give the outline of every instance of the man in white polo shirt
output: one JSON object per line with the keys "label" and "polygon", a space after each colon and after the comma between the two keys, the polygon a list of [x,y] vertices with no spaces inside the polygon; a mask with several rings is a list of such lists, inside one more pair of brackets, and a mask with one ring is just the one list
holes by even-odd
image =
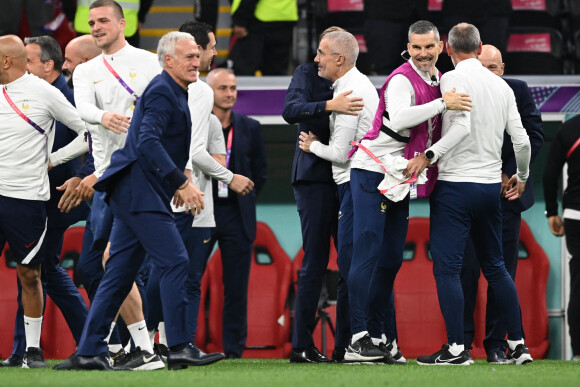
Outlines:
{"label": "man in white polo shirt", "polygon": [[[85,134],[86,129],[77,112],[60,91],[43,80],[26,72],[27,55],[23,42],[14,35],[0,37],[0,82],[3,86],[0,98],[0,249],[8,242],[17,263],[17,274],[22,286],[22,300],[26,341],[26,352],[23,362],[23,368],[47,368],[40,346],[43,306],[43,294],[40,272],[45,246],[44,240],[47,230],[47,220],[45,203],[50,197],[48,171],[50,150],[53,145],[56,119],[78,133],[77,139],[59,150],[59,158],[50,158],[54,166],[72,159],[86,152]],[[67,154],[67,150],[81,144],[76,154]]]}
{"label": "man in white polo shirt", "polygon": [[[360,141],[371,128],[379,100],[377,92],[371,81],[356,68],[356,60],[358,56],[359,49],[355,36],[345,31],[334,31],[328,33],[321,39],[315,60],[318,64],[318,75],[333,82],[334,96],[346,91],[353,90],[352,96],[363,98],[364,108],[356,116],[332,112],[330,119],[330,136],[329,145],[324,145],[314,134],[301,132],[300,137],[300,148],[304,151],[311,152],[324,159],[332,162],[333,177],[337,185],[340,206],[338,222],[338,265],[342,278],[348,278],[353,256],[353,225],[355,217],[350,183],[351,175],[351,161],[346,157],[352,148],[351,141]],[[370,346],[368,350],[355,356],[347,350],[344,359],[348,361],[373,361],[381,359],[386,355],[376,347]],[[361,304],[365,304],[362,318],[366,321],[366,298],[359,294],[353,297],[349,290],[349,301],[355,303],[355,307]],[[392,363],[392,357],[388,356],[388,361]],[[353,317],[351,312],[351,322]]]}

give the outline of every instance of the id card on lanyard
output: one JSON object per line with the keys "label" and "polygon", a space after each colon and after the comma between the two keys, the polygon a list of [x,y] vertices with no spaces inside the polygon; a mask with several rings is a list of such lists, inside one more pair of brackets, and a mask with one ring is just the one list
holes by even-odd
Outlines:
{"label": "id card on lanyard", "polygon": [[[226,168],[229,168],[232,148],[233,138],[234,126],[233,128],[233,124],[229,133],[226,145]],[[218,198],[228,198],[228,185],[220,181],[218,181]]]}

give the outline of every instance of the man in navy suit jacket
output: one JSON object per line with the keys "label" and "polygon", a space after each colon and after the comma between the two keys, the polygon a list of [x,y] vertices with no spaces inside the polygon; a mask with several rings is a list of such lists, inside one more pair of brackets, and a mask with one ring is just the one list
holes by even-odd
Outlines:
{"label": "man in navy suit jacket", "polygon": [[236,77],[231,71],[224,69],[215,69],[208,74],[207,81],[214,91],[214,103],[213,112],[221,122],[226,143],[226,167],[233,172],[250,178],[255,183],[255,190],[249,195],[241,196],[224,184],[214,180],[213,195],[216,226],[212,231],[209,252],[217,240],[221,251],[223,271],[224,295],[223,326],[223,344],[226,358],[240,358],[245,346],[247,335],[247,297],[252,254],[252,246],[256,236],[256,197],[260,192],[266,180],[266,160],[264,143],[260,123],[255,120],[232,111],[237,99],[237,88]]}
{"label": "man in navy suit jacket", "polygon": [[183,173],[188,158],[191,132],[191,121],[187,99],[187,85],[196,80],[199,63],[199,51],[192,35],[180,32],[170,32],[160,39],[157,54],[165,70],[152,80],[141,97],[132,118],[125,147],[112,154],[110,167],[94,186],[95,190],[106,192],[114,216],[110,254],[102,281],[94,298],[76,355],[69,358],[70,368],[89,369],[112,369],[105,339],[109,331],[109,327],[130,290],[147,252],[161,272],[160,286],[169,348],[168,369],[180,369],[188,366],[205,364],[202,354],[190,341],[190,335],[187,329],[185,282],[187,276],[188,258],[183,242],[175,225],[170,206],[171,199],[176,196],[192,211],[203,209],[202,194]]}
{"label": "man in navy suit jacket", "polygon": [[[504,141],[502,147],[502,245],[505,264],[507,270],[514,281],[517,267],[521,218],[521,213],[531,207],[534,202],[532,174],[527,181],[525,190],[520,198],[516,200],[507,200],[504,196],[508,188],[509,177],[516,173],[516,161],[510,136],[504,133]],[[541,115],[534,102],[527,85],[524,81],[504,78],[514,92],[519,113],[524,127],[530,139],[531,149],[531,163],[538,153],[543,143],[543,135]],[[472,242],[468,244],[463,262],[461,277],[464,296],[464,316],[465,348],[469,348],[472,344],[475,332],[474,315],[480,270]],[[484,342],[488,362],[497,364],[508,363],[506,355],[507,344],[505,340],[506,328],[495,302],[495,296],[488,287],[486,311],[486,334]],[[478,58],[485,67],[499,76],[503,76],[505,65],[502,61],[501,52],[495,47],[490,45],[484,45],[481,54]]]}

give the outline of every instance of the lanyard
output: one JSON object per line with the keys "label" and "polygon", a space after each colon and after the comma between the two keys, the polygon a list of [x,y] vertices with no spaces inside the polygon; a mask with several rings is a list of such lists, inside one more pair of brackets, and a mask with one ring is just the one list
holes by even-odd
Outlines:
{"label": "lanyard", "polygon": [[570,156],[574,151],[580,144],[580,139],[579,137],[576,141],[568,151],[566,157],[567,158],[571,157]]}
{"label": "lanyard", "polygon": [[10,98],[6,90],[6,88],[3,88],[3,93],[6,99],[14,111],[23,119],[29,124],[42,134],[45,134],[45,131],[38,125],[25,115],[13,102]]}
{"label": "lanyard", "polygon": [[[382,162],[378,159],[376,155],[365,146],[360,143],[354,142],[356,141],[351,141],[350,145],[356,145],[371,157],[381,168],[387,174],[389,174]],[[392,186],[386,189],[380,191],[381,194],[385,194],[385,193],[399,185],[404,184],[408,184],[417,182],[416,174],[413,174],[410,178],[406,180]]]}
{"label": "lanyard", "polygon": [[140,97],[139,98],[136,94],[126,83],[117,73],[107,61],[103,54],[103,61],[105,65],[107,68],[111,73],[127,91],[130,94],[136,98],[136,102],[138,102]]}
{"label": "lanyard", "polygon": [[226,167],[229,167],[231,154],[232,145],[233,139],[233,135],[234,129],[233,124],[230,131],[229,131],[226,148]]}

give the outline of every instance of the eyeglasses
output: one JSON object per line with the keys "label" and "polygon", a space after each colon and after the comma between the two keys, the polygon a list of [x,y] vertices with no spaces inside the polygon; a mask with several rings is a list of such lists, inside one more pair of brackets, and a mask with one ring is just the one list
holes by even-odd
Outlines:
{"label": "eyeglasses", "polygon": [[317,49],[317,56],[322,57],[328,55],[343,55],[339,53],[333,53],[327,54],[322,51],[323,50]]}

